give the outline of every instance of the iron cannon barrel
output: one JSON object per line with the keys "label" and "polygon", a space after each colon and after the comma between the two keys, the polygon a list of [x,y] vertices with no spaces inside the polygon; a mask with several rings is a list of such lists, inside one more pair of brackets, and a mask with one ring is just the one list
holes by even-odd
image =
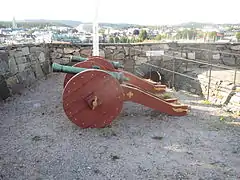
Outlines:
{"label": "iron cannon barrel", "polygon": [[[88,58],[86,58],[79,56],[70,56],[70,61],[73,62],[82,62],[88,60]],[[124,68],[124,66],[118,62],[116,61],[107,61],[109,62],[113,65],[115,69],[122,68]]]}
{"label": "iron cannon barrel", "polygon": [[[54,72],[60,72],[72,74],[76,74],[86,70],[88,70],[88,68],[84,68],[69,66],[61,65],[57,63],[53,63],[52,66],[53,73]],[[121,82],[130,80],[121,73],[119,72],[103,71],[109,74],[115,78],[119,81]],[[100,70],[98,71],[102,71],[104,70]]]}

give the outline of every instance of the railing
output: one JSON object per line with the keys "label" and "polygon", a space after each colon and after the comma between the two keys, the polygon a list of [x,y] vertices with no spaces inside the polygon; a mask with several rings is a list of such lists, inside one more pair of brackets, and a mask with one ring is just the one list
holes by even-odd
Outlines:
{"label": "railing", "polygon": [[[172,85],[174,88],[175,82],[175,75],[179,75],[196,81],[199,81],[200,79],[195,77],[190,76],[183,73],[179,72],[176,71],[176,60],[180,60],[184,62],[208,66],[208,70],[206,72],[207,81],[201,78],[201,82],[207,83],[207,100],[209,100],[210,94],[210,88],[212,81],[221,80],[221,79],[217,77],[213,77],[212,74],[213,68],[217,68],[222,69],[231,70],[235,73],[233,79],[224,80],[230,83],[233,83],[234,87],[239,86],[236,81],[237,75],[240,71],[240,54],[221,51],[212,50],[208,49],[204,49],[189,47],[184,47],[181,49],[177,49],[171,48],[169,49],[172,54],[163,54],[159,56],[159,60],[162,57],[168,57],[172,63],[172,68],[170,69],[165,68],[157,66],[158,65],[151,64],[151,60],[142,64],[144,64],[155,69],[157,69],[165,71],[172,73]],[[206,56],[208,57],[205,61],[202,59],[190,59],[178,56],[173,53],[179,53],[188,52],[190,51],[201,51],[208,55]],[[222,59],[225,54],[230,56],[235,59],[235,63],[231,66],[225,65],[224,64]],[[214,64],[212,58],[212,54],[220,54],[220,61],[222,61],[221,65]],[[225,87],[220,87],[226,92],[232,91],[232,89]],[[142,53],[146,53],[146,51],[135,49],[133,50],[138,51]]]}

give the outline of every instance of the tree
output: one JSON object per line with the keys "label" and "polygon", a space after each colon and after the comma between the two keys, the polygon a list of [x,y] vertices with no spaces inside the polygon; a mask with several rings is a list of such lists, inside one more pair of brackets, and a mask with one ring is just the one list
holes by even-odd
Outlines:
{"label": "tree", "polygon": [[134,29],[133,34],[134,35],[139,35],[139,30],[138,29]]}
{"label": "tree", "polygon": [[120,41],[119,37],[116,36],[115,39],[115,43],[119,43]]}
{"label": "tree", "polygon": [[162,35],[160,34],[159,34],[154,38],[159,41],[162,39]]}
{"label": "tree", "polygon": [[114,43],[114,39],[111,35],[109,38],[109,43]]}
{"label": "tree", "polygon": [[122,36],[120,39],[120,42],[123,43],[127,43],[128,42],[128,38],[126,36]]}
{"label": "tree", "polygon": [[240,32],[237,32],[236,35],[237,40],[240,41]]}
{"label": "tree", "polygon": [[100,34],[104,34],[105,32],[105,30],[103,29],[99,29],[98,33]]}
{"label": "tree", "polygon": [[208,34],[209,37],[214,39],[215,42],[217,36],[217,32],[215,31],[211,32]]}
{"label": "tree", "polygon": [[148,35],[146,30],[141,30],[139,36],[139,38],[141,42],[145,40],[145,38],[146,40]]}

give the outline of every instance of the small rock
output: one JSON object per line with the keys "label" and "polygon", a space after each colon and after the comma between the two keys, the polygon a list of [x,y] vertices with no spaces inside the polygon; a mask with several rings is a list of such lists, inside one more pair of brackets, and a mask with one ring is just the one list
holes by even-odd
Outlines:
{"label": "small rock", "polygon": [[35,108],[37,108],[41,107],[41,104],[40,103],[36,103],[32,106]]}
{"label": "small rock", "polygon": [[164,138],[160,136],[153,136],[152,139],[157,140],[162,140]]}
{"label": "small rock", "polygon": [[114,161],[118,159],[120,159],[120,157],[116,155],[111,155],[111,159]]}
{"label": "small rock", "polygon": [[41,137],[39,136],[35,136],[32,138],[33,139],[31,140],[36,142],[41,140]]}
{"label": "small rock", "polygon": [[95,169],[93,172],[96,174],[99,174],[100,172],[100,170],[99,169]]}

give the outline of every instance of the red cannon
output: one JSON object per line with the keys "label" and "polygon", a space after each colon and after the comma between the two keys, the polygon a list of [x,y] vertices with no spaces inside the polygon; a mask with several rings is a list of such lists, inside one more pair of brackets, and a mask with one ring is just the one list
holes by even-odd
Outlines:
{"label": "red cannon", "polygon": [[164,100],[140,88],[129,84],[129,78],[125,76],[125,73],[113,71],[108,71],[100,69],[66,66],[52,63],[53,72],[61,72],[71,74],[72,78],[67,81],[63,93],[63,107],[66,115],[71,121],[82,128],[102,128],[110,124],[120,113],[122,109],[124,101],[130,101],[141,104],[164,113],[175,116],[183,116],[187,114],[189,109],[187,105],[176,104],[175,100],[169,99]]}
{"label": "red cannon", "polygon": [[[143,90],[153,93],[160,93],[165,92],[166,88],[166,86],[158,83],[151,82],[145,79],[140,78],[137,76],[133,74],[123,70],[121,65],[116,62],[113,61],[111,62],[108,61],[102,57],[97,56],[93,56],[86,59],[79,57],[80,58],[74,57],[72,57],[71,60],[77,62],[75,61],[79,62],[75,64],[74,67],[91,68],[98,68],[98,69],[110,71],[115,72],[122,72],[124,75],[125,76],[129,78],[128,84],[132,86],[140,88]],[[64,81],[64,85],[65,87],[66,83],[74,76],[71,74],[67,74]]]}

